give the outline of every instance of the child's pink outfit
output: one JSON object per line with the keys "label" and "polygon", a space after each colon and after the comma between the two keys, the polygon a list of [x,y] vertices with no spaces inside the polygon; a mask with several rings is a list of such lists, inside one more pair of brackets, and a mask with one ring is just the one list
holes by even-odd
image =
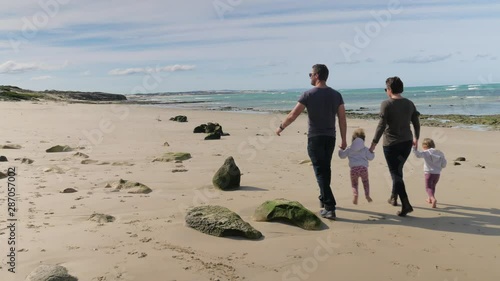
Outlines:
{"label": "child's pink outfit", "polygon": [[434,198],[436,185],[439,180],[442,168],[445,168],[447,164],[447,160],[442,152],[433,148],[428,149],[423,151],[419,151],[413,147],[413,151],[417,158],[424,158],[424,167],[425,181],[426,191],[429,197],[430,198]]}
{"label": "child's pink outfit", "polygon": [[339,150],[339,157],[342,159],[348,158],[349,162],[352,188],[354,196],[358,196],[358,186],[359,178],[361,178],[363,185],[366,197],[369,197],[370,192],[368,172],[368,161],[374,160],[374,153],[370,152],[368,148],[364,144],[364,140],[360,138],[356,138],[351,145],[344,150]]}

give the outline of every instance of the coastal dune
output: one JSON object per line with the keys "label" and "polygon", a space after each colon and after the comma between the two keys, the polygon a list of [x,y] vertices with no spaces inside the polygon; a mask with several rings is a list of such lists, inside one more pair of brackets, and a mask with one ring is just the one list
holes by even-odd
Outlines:
{"label": "coastal dune", "polygon": [[[39,264],[57,264],[66,267],[71,275],[83,280],[323,280],[496,280],[500,275],[498,251],[500,247],[500,208],[498,204],[500,164],[499,131],[479,131],[450,128],[422,127],[421,138],[432,137],[449,160],[437,187],[438,209],[433,209],[426,203],[422,161],[411,155],[405,169],[405,181],[414,212],[404,219],[396,216],[397,208],[387,204],[391,184],[381,146],[377,147],[369,168],[372,203],[365,202],[361,187],[359,205],[353,205],[348,163],[338,157],[336,148],[332,163],[332,187],[338,203],[337,221],[324,220],[324,229],[311,232],[285,223],[256,222],[252,218],[255,209],[266,200],[281,198],[298,201],[313,212],[319,212],[318,189],[311,165],[301,162],[307,159],[307,115],[302,115],[278,137],[273,133],[285,114],[256,114],[199,110],[185,110],[148,106],[109,104],[71,104],[63,102],[1,102],[0,109],[2,119],[0,144],[19,144],[21,149],[0,149],[0,155],[6,156],[9,162],[0,162],[1,172],[14,165],[18,170],[18,251],[15,278],[6,268],[6,209],[0,210],[0,280],[24,280]],[[222,238],[206,235],[186,226],[184,218],[188,208],[202,205],[219,205],[234,211],[264,235],[255,241],[238,238]],[[242,172],[240,190],[220,191],[212,186],[212,176],[230,155]],[[152,189],[152,193],[136,194],[106,188],[106,184],[122,179],[141,183]],[[204,140],[204,134],[193,134],[193,128],[208,122],[218,122],[228,135],[218,140]],[[369,146],[377,121],[348,119],[348,144],[354,128],[364,128]],[[180,162],[152,162],[166,152],[189,152],[193,158]],[[48,154],[45,150],[56,145],[68,145],[74,151]],[[96,213],[114,216],[112,222],[96,222],[88,219]],[[7,182],[4,178],[0,182],[0,204],[5,207]],[[168,121],[175,115],[187,115],[188,123]],[[83,157],[74,156],[78,152],[86,154],[92,162],[82,164]],[[35,161],[31,164],[23,164],[15,158],[28,158]],[[60,193],[67,188],[76,189],[75,193]],[[456,157],[466,157],[465,161],[454,163]]]}

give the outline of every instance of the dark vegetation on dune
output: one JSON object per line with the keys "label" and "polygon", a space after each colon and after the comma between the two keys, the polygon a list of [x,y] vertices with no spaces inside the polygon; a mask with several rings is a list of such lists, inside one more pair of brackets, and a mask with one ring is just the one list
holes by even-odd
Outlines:
{"label": "dark vegetation on dune", "polygon": [[37,101],[41,100],[56,101],[92,102],[115,101],[126,101],[127,99],[124,95],[104,93],[100,92],[90,92],[68,91],[47,90],[43,91],[35,91],[23,89],[15,86],[0,86],[0,100],[7,101],[19,101],[28,100]]}

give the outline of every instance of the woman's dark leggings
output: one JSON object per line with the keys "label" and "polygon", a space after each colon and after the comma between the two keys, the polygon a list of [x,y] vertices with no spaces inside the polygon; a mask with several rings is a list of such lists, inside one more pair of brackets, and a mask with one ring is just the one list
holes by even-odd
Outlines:
{"label": "woman's dark leggings", "polygon": [[393,183],[392,188],[392,194],[398,195],[402,199],[406,199],[408,196],[406,192],[405,185],[403,178],[403,168],[406,161],[411,151],[412,145],[412,141],[405,141],[397,144],[383,147],[384,153],[392,179]]}

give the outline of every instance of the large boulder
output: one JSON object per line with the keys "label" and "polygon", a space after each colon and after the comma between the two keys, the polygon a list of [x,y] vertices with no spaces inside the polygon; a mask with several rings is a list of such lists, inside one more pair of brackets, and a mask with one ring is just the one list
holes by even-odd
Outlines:
{"label": "large boulder", "polygon": [[197,133],[212,133],[217,132],[221,134],[219,135],[224,135],[221,124],[209,122],[208,123],[199,125],[200,126],[195,127],[194,131],[192,132]]}
{"label": "large boulder", "polygon": [[53,153],[66,152],[70,152],[74,150],[70,147],[66,145],[62,146],[60,145],[56,145],[46,150],[47,153]]}
{"label": "large boulder", "polygon": [[147,186],[141,183],[137,182],[128,181],[123,179],[119,179],[121,180],[112,183],[108,183],[105,187],[106,188],[112,188],[113,190],[119,192],[117,191],[125,190],[129,193],[136,194],[147,194],[153,191]]}
{"label": "large boulder", "polygon": [[67,270],[65,267],[57,265],[41,265],[36,268],[26,277],[26,281],[79,281],[76,277],[69,275]]}
{"label": "large boulder", "polygon": [[185,219],[188,226],[206,234],[220,237],[229,236],[240,236],[252,239],[258,239],[262,237],[262,233],[255,229],[248,223],[242,220],[239,215],[224,207],[207,205],[209,206],[203,206],[195,207],[188,211]]}
{"label": "large boulder", "polygon": [[319,230],[322,224],[321,220],[312,212],[296,201],[292,201],[285,199],[276,199],[274,200],[266,201],[255,210],[254,217],[255,221],[284,221],[289,222],[302,228],[308,230]]}
{"label": "large boulder", "polygon": [[216,123],[212,123],[208,122],[206,128],[206,133],[220,133],[218,134],[222,135],[224,134],[222,130],[222,126],[220,124]]}
{"label": "large boulder", "polygon": [[158,162],[156,161],[162,162],[181,161],[187,160],[191,158],[191,157],[190,153],[180,152],[175,153],[171,152],[167,153],[166,153],[162,156],[156,158],[151,162]]}
{"label": "large boulder", "polygon": [[224,163],[214,175],[212,181],[214,186],[222,190],[230,190],[237,189],[240,185],[241,173],[232,156],[231,156],[226,159]]}
{"label": "large boulder", "polygon": [[185,122],[187,122],[187,117],[182,115],[180,115],[170,118],[170,121]]}
{"label": "large boulder", "polygon": [[194,128],[193,133],[205,133],[206,131],[206,124],[202,124],[199,126],[195,127],[195,130]]}

